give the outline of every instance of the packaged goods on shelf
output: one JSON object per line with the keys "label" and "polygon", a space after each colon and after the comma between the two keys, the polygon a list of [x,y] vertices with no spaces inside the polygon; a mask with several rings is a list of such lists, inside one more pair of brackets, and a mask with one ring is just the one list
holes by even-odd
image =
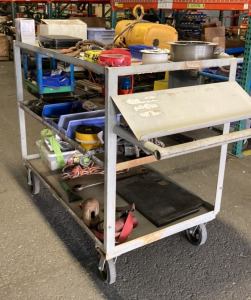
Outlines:
{"label": "packaged goods on shelf", "polygon": [[[59,170],[60,168],[59,164],[57,160],[57,155],[54,153],[47,150],[43,144],[41,145],[40,146],[40,141],[39,139],[36,143],[38,149],[42,160],[48,167],[51,171]],[[77,150],[74,150],[70,151],[62,152],[63,157],[66,164],[68,158],[70,158],[76,151]]]}
{"label": "packaged goods on shelf", "polygon": [[113,43],[113,40],[115,36],[115,30],[113,29],[107,29],[104,27],[94,28],[96,27],[88,27],[87,30],[87,39],[90,40],[94,40],[107,44]]}
{"label": "packaged goods on shelf", "polygon": [[79,38],[83,40],[87,40],[87,26],[85,23],[78,19],[57,20],[53,20],[43,19],[40,24],[39,27],[39,33],[41,36],[54,35],[62,35],[74,37]]}
{"label": "packaged goods on shelf", "polygon": [[151,46],[141,45],[129,45],[129,49],[132,57],[133,59],[137,59],[142,60],[142,57],[143,53],[139,51],[141,50],[145,50],[147,49],[151,50],[155,48]]}
{"label": "packaged goods on shelf", "polygon": [[9,42],[7,36],[3,34],[0,34],[0,61],[5,60],[9,60]]}
{"label": "packaged goods on shelf", "polygon": [[34,19],[17,18],[16,20],[15,18],[15,22],[16,40],[19,41],[20,41],[24,43],[35,45],[36,42],[35,37],[35,24]]}

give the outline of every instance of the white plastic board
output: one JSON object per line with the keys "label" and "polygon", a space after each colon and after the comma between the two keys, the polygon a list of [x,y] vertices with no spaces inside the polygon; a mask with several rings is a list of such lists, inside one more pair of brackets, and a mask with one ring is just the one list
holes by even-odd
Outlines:
{"label": "white plastic board", "polygon": [[239,120],[246,119],[251,117],[251,103],[250,96],[242,89],[238,83],[233,81],[226,82],[179,88],[133,94],[129,95],[117,95],[112,98],[138,140],[142,140],[203,128]]}

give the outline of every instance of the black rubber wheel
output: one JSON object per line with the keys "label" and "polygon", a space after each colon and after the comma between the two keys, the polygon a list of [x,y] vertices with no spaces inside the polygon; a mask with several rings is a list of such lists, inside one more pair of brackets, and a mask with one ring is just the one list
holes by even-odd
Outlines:
{"label": "black rubber wheel", "polygon": [[32,194],[34,195],[39,193],[40,191],[40,181],[36,175],[31,171],[30,172],[30,189]]}
{"label": "black rubber wheel", "polygon": [[41,97],[40,96],[39,93],[38,93],[31,88],[27,86],[27,90],[29,93],[37,98]]}
{"label": "black rubber wheel", "polygon": [[101,272],[100,273],[102,278],[106,283],[111,284],[115,282],[116,280],[116,269],[114,259],[110,259],[105,261],[104,269],[99,271]]}
{"label": "black rubber wheel", "polygon": [[194,245],[197,246],[203,245],[206,242],[207,238],[207,232],[205,224],[201,224],[199,225],[186,230],[186,236],[189,242]]}

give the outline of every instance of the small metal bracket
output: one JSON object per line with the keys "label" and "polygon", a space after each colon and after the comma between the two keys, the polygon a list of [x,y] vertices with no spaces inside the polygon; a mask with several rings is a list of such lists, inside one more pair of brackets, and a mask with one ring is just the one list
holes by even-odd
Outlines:
{"label": "small metal bracket", "polygon": [[[104,269],[106,258],[106,257],[102,250],[96,245],[95,247],[100,256],[99,263],[98,262],[98,267],[99,271],[103,271]],[[117,257],[114,257],[113,259],[114,263],[115,265],[117,261]]]}
{"label": "small metal bracket", "polygon": [[95,247],[97,251],[100,255],[100,259],[98,265],[98,267],[99,271],[103,271],[104,269],[106,258],[105,260],[105,255],[100,248],[96,246],[97,247]]}
{"label": "small metal bracket", "polygon": [[194,235],[196,230],[197,230],[197,229],[199,225],[192,227],[189,229],[189,233],[192,235]]}
{"label": "small metal bracket", "polygon": [[28,168],[27,182],[29,186],[32,186],[33,185],[31,177],[31,172],[33,172],[29,169]]}

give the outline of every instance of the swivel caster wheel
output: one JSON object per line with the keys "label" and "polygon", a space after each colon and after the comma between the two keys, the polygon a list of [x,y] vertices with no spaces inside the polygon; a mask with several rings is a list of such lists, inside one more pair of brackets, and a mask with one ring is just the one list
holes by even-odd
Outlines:
{"label": "swivel caster wheel", "polygon": [[36,175],[29,169],[28,172],[28,185],[30,186],[31,194],[33,194],[34,195],[39,193],[40,191],[40,181]]}
{"label": "swivel caster wheel", "polygon": [[103,256],[101,254],[99,262],[99,266],[98,268],[101,276],[104,281],[109,284],[113,284],[116,280],[116,269],[115,262],[116,264],[116,259],[104,260]]}
{"label": "swivel caster wheel", "polygon": [[188,241],[192,244],[196,246],[198,246],[202,245],[206,242],[207,238],[207,232],[205,224],[201,224],[186,230],[186,236]]}

